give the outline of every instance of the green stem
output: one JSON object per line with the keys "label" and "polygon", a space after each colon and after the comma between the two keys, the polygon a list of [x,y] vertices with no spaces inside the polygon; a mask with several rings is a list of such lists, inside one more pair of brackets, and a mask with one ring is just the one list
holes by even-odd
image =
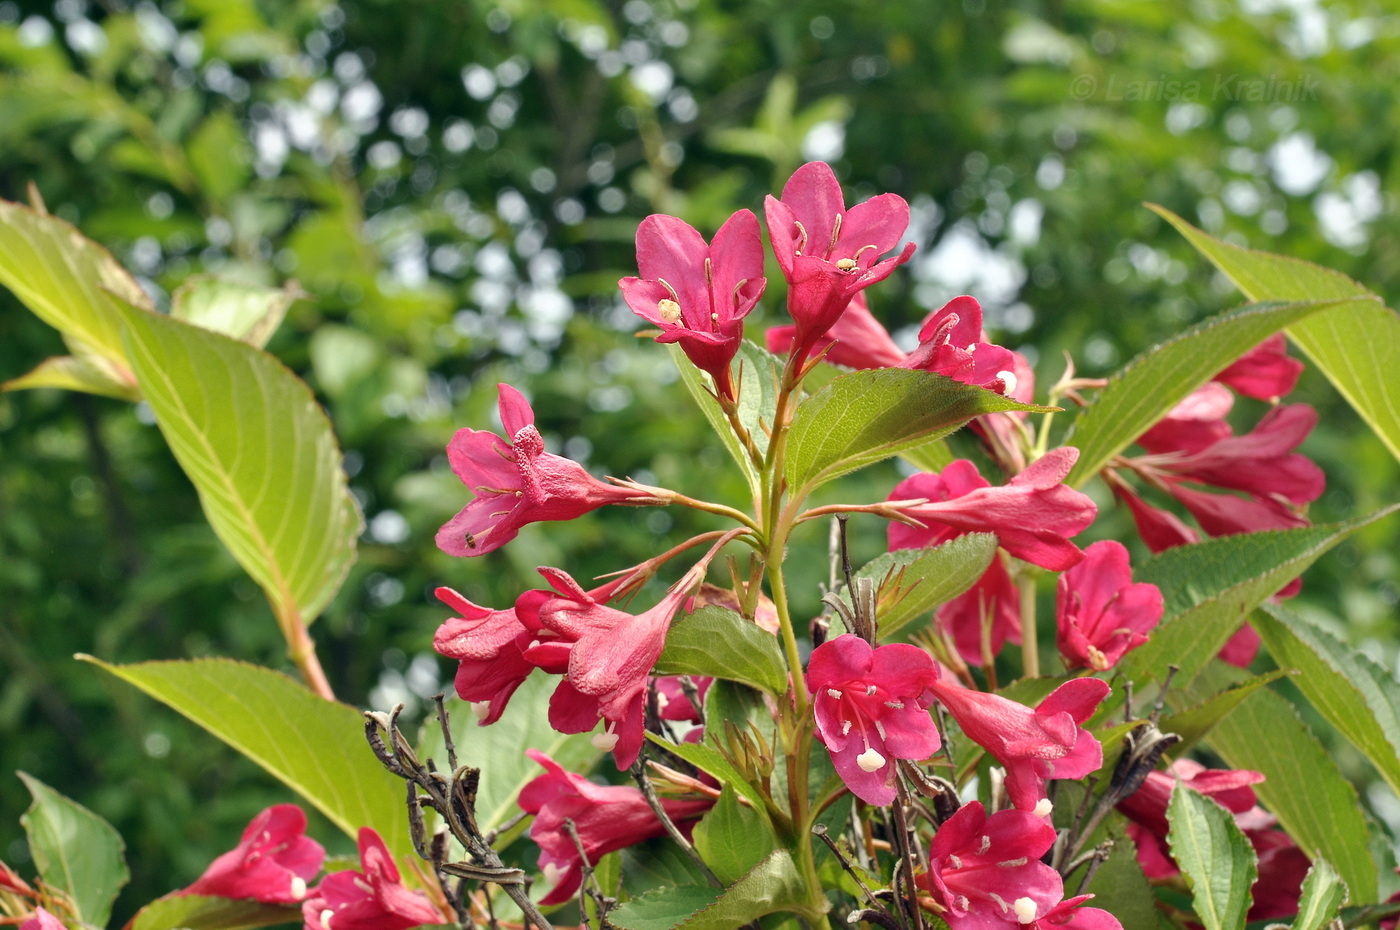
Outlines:
{"label": "green stem", "polygon": [[1040,676],[1036,622],[1035,578],[1026,566],[1022,566],[1018,581],[1020,601],[1023,676],[1031,678]]}

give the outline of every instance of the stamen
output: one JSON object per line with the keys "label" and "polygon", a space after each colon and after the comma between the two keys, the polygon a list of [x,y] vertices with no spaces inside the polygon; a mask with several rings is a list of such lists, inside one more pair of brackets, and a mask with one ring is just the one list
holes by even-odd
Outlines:
{"label": "stamen", "polygon": [[978,851],[979,856],[987,853],[990,847],[991,843],[989,835],[983,835],[980,839],[980,843]]}
{"label": "stamen", "polygon": [[1014,903],[1014,909],[1018,922],[1024,925],[1032,923],[1036,920],[1037,912],[1037,906],[1035,901],[1028,897],[1020,897]]}
{"label": "stamen", "polygon": [[950,854],[947,861],[952,869],[962,869],[962,864],[960,858],[956,855]]}
{"label": "stamen", "polygon": [[663,299],[658,302],[657,307],[658,315],[666,322],[674,325],[682,322],[682,315],[681,308],[678,302],[670,299]]}
{"label": "stamen", "polygon": [[657,281],[664,286],[671,295],[672,300],[679,303],[679,297],[677,292],[664,278],[658,278]]}
{"label": "stamen", "polygon": [[882,740],[888,738],[882,722],[877,719],[874,724],[877,731]]}
{"label": "stamen", "polygon": [[740,291],[747,284],[749,279],[745,278],[737,282],[731,292],[731,305],[738,305]]}
{"label": "stamen", "polygon": [[607,729],[601,732],[593,734],[590,740],[593,747],[603,752],[611,752],[615,747],[619,739],[619,735],[613,731],[615,724],[611,724]]}
{"label": "stamen", "polygon": [[305,880],[299,876],[293,876],[291,883],[290,890],[292,898],[300,899],[306,897],[307,888]]}
{"label": "stamen", "polygon": [[902,710],[905,706],[903,702],[895,701],[887,701],[883,706],[896,710]]}
{"label": "stamen", "polygon": [[1011,908],[996,892],[988,892],[989,895],[1001,909],[1003,914],[1007,913]]}
{"label": "stamen", "polygon": [[859,755],[856,760],[859,767],[865,772],[870,773],[877,771],[886,764],[886,758],[873,748],[867,748],[867,750]]}
{"label": "stamen", "polygon": [[1020,857],[1020,858],[1002,861],[997,863],[998,867],[1011,868],[1023,866],[1028,863],[1028,857]]}
{"label": "stamen", "polygon": [[324,930],[330,930],[330,921],[334,916],[334,910],[329,908],[321,911],[319,923]]}
{"label": "stamen", "polygon": [[848,273],[856,271],[858,267],[856,260],[851,258],[842,258],[835,263],[838,270]]}
{"label": "stamen", "polygon": [[807,244],[808,235],[804,227],[800,221],[794,220],[793,223],[799,234],[798,244],[794,250],[795,255],[801,255]]}
{"label": "stamen", "polygon": [[711,289],[713,286],[712,265],[712,261],[710,257],[706,257],[704,261],[705,273],[707,284]]}
{"label": "stamen", "polygon": [[866,696],[874,696],[877,692],[877,686],[872,684],[867,686],[866,692]]}
{"label": "stamen", "polygon": [[478,721],[484,720],[490,714],[490,701],[471,702],[471,708],[474,715]]}
{"label": "stamen", "polygon": [[958,908],[965,912],[970,909],[970,901],[966,895],[958,895],[957,898]]}
{"label": "stamen", "polygon": [[555,863],[550,862],[545,864],[542,876],[544,881],[547,885],[554,886],[558,884],[565,871]]}
{"label": "stamen", "polygon": [[1002,393],[1009,396],[1014,392],[1018,384],[1018,380],[1015,374],[1010,371],[999,371],[996,376],[1003,382],[1004,386]]}
{"label": "stamen", "polygon": [[835,218],[829,246],[828,253],[834,251],[838,240],[842,222],[842,214],[838,213]]}
{"label": "stamen", "polygon": [[842,730],[842,736],[848,735],[852,727],[852,721],[848,719],[843,721]]}

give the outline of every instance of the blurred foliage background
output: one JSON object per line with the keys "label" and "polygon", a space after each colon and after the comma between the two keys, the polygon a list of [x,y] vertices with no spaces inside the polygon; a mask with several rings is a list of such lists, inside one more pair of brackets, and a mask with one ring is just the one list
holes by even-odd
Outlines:
{"label": "blurred foliage background", "polygon": [[[870,296],[875,313],[908,338],[926,312],[960,292],[979,297],[997,340],[1032,355],[1043,385],[1060,374],[1068,350],[1083,374],[1105,374],[1154,341],[1241,299],[1141,202],[1159,202],[1219,236],[1338,268],[1394,301],[1400,288],[1397,148],[1400,18],[1384,0],[1120,0],[724,2],[720,0],[59,0],[0,3],[0,197],[23,201],[31,183],[52,211],[109,247],[160,301],[194,272],[301,286],[307,293],[269,347],[312,384],[333,418],[368,526],[351,579],[313,631],[336,694],[352,704],[417,706],[451,679],[430,638],[445,615],[430,590],[448,583],[482,604],[505,606],[550,563],[584,578],[642,559],[698,522],[688,514],[615,508],[570,525],[533,525],[501,552],[466,563],[437,552],[432,532],[468,499],[442,452],[456,427],[494,425],[497,381],[525,389],[551,447],[603,471],[743,503],[741,486],[689,404],[666,352],[631,336],[638,322],[619,301],[616,279],[636,271],[631,237],[645,214],[675,213],[709,234],[738,206],[756,210],[805,159],[830,160],[855,198],[894,190],[913,204],[916,259]],[[287,793],[235,753],[138,694],[70,658],[77,651],[119,662],[216,654],[287,666],[267,605],[205,525],[195,496],[141,406],[49,391],[0,394],[0,858],[28,874],[18,820],[28,798],[11,772],[22,768],[109,818],[125,837],[135,874],[116,916],[195,878],[256,810]],[[1395,668],[1398,529],[1392,519],[1314,567],[1297,605]],[[1318,522],[1356,515],[1394,499],[1400,470],[1320,377],[1310,373],[1298,394],[1325,411],[1307,450],[1329,471],[1330,490],[1312,509]],[[0,296],[0,379],[14,378],[63,348],[57,336],[5,293]],[[894,469],[857,476],[848,497],[884,497]],[[869,558],[883,546],[883,528],[870,522],[856,552]],[[1101,489],[1103,536],[1127,526]],[[751,338],[784,313],[772,298],[755,315]],[[1368,797],[1391,820],[1399,803],[1374,787]],[[1359,757],[1343,759],[1360,782],[1370,778]],[[814,590],[799,594],[798,610],[818,610]]]}

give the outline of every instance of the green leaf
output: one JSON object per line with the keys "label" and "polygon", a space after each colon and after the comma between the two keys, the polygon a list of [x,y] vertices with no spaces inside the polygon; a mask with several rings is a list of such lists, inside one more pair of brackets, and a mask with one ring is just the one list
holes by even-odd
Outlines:
{"label": "green leaf", "polygon": [[608,913],[608,922],[625,930],[671,930],[682,925],[686,918],[716,900],[719,890],[710,886],[681,885],[657,888],[635,897]]}
{"label": "green leaf", "polygon": [[727,885],[734,883],[775,849],[775,840],[764,814],[750,806],[741,803],[733,785],[723,787],[720,798],[695,828],[693,840],[698,852],[717,877]]}
{"label": "green leaf", "polygon": [[142,908],[134,918],[130,930],[239,930],[283,924],[301,920],[300,907],[260,903],[256,901],[237,901],[224,898],[197,896],[173,896],[156,900]]}
{"label": "green leaf", "polygon": [[[738,392],[738,413],[740,421],[751,436],[760,452],[766,452],[768,432],[772,427],[776,409],[777,381],[781,365],[777,358],[762,348],[748,341],[742,341],[736,358],[735,379]],[[728,451],[741,468],[756,499],[760,492],[759,477],[744,446],[734,434],[733,429],[713,395],[710,379],[693,365],[678,345],[672,343],[669,347],[684,384]]]}
{"label": "green leaf", "polygon": [[195,275],[185,279],[172,295],[171,316],[260,348],[264,346],[281,323],[293,302],[306,296],[293,284],[280,289],[204,275]]}
{"label": "green leaf", "polygon": [[656,673],[662,675],[699,675],[715,677],[747,684],[777,695],[785,692],[788,682],[786,665],[775,637],[732,609],[711,605],[676,619],[668,630],[664,649],[656,667]]}
{"label": "green leaf", "polygon": [[294,624],[310,624],[338,589],[355,556],[355,542],[362,525],[357,504],[349,493],[339,451],[329,421],[306,385],[271,355],[237,340],[163,316],[126,309],[127,341],[134,371],[175,456],[195,486],[213,530],[264,590],[284,632]]}
{"label": "green leaf", "polygon": [[1024,405],[996,393],[928,372],[893,369],[861,370],[842,375],[798,405],[789,431],[785,474],[798,499],[822,483],[949,434],[976,416],[998,411],[1019,410],[1046,412],[1051,408]]}
{"label": "green leaf", "polygon": [[[988,568],[998,547],[995,534],[973,533],[963,535],[936,546],[885,553],[860,568],[856,573],[856,578],[870,578],[879,585],[877,608],[880,640],[888,641],[914,621],[927,616],[933,609],[968,590]],[[842,598],[850,603],[849,594],[843,587]]]}
{"label": "green leaf", "polygon": [[[690,887],[706,889],[708,894],[706,902],[715,900],[719,891],[710,885],[691,857],[669,838],[657,838],[621,850],[622,887],[634,900],[652,890]],[[680,917],[693,913],[693,907]]]}
{"label": "green leaf", "polygon": [[1235,824],[1231,813],[1212,800],[1177,783],[1166,812],[1170,828],[1167,839],[1173,856],[1192,888],[1195,913],[1208,930],[1242,930],[1250,904],[1250,889],[1257,876],[1257,859],[1250,842]]}
{"label": "green leaf", "polygon": [[1322,309],[1354,307],[1357,301],[1301,300],[1292,302],[1253,303],[1213,316],[1136,357],[1110,379],[1096,399],[1075,421],[1065,443],[1079,447],[1080,456],[1064,483],[1077,488],[1083,485],[1119,453],[1193,391],[1268,336]]}
{"label": "green leaf", "polygon": [[1257,689],[1286,675],[1287,671],[1277,670],[1267,674],[1256,676],[1230,687],[1194,706],[1177,713],[1166,716],[1160,723],[1160,730],[1165,733],[1175,733],[1182,738],[1170,751],[1170,756],[1179,757],[1208,734],[1215,725]]}
{"label": "green leaf", "polygon": [[1163,208],[1149,205],[1180,231],[1194,247],[1215,264],[1252,300],[1290,300],[1353,299],[1349,302],[1293,324],[1287,334],[1322,371],[1396,457],[1400,459],[1400,379],[1392,376],[1400,367],[1400,316],[1379,302],[1371,292],[1340,273],[1296,259],[1241,248],[1216,240]]}
{"label": "green leaf", "polygon": [[325,700],[283,674],[261,667],[225,659],[149,662],[127,665],[114,665],[80,655],[184,715],[268,771],[319,810],[353,839],[361,826],[373,827],[398,855],[411,853],[403,782],[382,768],[364,741],[364,718],[356,708]]}
{"label": "green leaf", "polygon": [[1169,664],[1179,666],[1177,684],[1188,684],[1240,626],[1248,612],[1287,583],[1351,533],[1397,510],[1395,505],[1369,515],[1341,523],[1221,537],[1167,550],[1144,562],[1135,574],[1137,581],[1155,583],[1162,591],[1165,607],[1162,621],[1153,631],[1148,643],[1127,655],[1122,671],[1129,680],[1162,679]]}
{"label": "green leaf", "polygon": [[737,882],[726,889],[714,903],[696,912],[679,926],[685,930],[732,930],[764,915],[785,911],[793,911],[815,917],[808,902],[805,884],[787,849],[779,849],[764,859]]}
{"label": "green leaf", "polygon": [[0,283],[9,288],[31,311],[66,336],[75,337],[113,365],[124,381],[133,383],[121,337],[122,302],[149,312],[151,301],[134,278],[114,260],[108,251],[85,237],[72,225],[52,216],[15,203],[0,200]]}
{"label": "green leaf", "polygon": [[22,771],[16,773],[32,795],[32,804],[20,820],[26,831],[31,858],[44,882],[68,894],[72,899],[78,918],[88,924],[104,926],[109,918],[113,901],[131,876],[124,858],[124,845],[120,836],[107,821]]}
{"label": "green leaf", "polygon": [[1281,607],[1267,604],[1253,615],[1252,623],[1272,657],[1281,667],[1299,670],[1293,679],[1316,709],[1369,759],[1393,790],[1400,791],[1400,684],[1389,672],[1322,629]]}
{"label": "green leaf", "polygon": [[[1329,753],[1302,722],[1291,702],[1268,688],[1256,690],[1207,734],[1206,743],[1232,768],[1260,771],[1267,779],[1253,787],[1261,803],[1278,817],[1280,825],[1310,857],[1321,856],[1334,866],[1358,901],[1374,901],[1377,896],[1377,864],[1369,849],[1370,830],[1353,786],[1348,782]],[[1197,701],[1238,681],[1243,674],[1217,661],[1201,674],[1195,685],[1180,692],[1174,685],[1167,698],[1173,703]]]}
{"label": "green leaf", "polygon": [[[587,772],[601,754],[591,743],[590,733],[564,735],[550,728],[547,715],[549,696],[559,679],[538,674],[528,677],[513,696],[498,722],[483,728],[467,703],[449,700],[451,727],[459,765],[467,765],[481,769],[476,805],[478,823],[483,830],[496,829],[520,811],[515,801],[523,785],[545,772],[540,765],[525,755],[527,748],[544,752],[568,771]],[[420,759],[435,758],[439,771],[450,771],[439,724],[433,714],[423,724]]]}
{"label": "green leaf", "polygon": [[40,388],[54,388],[76,391],[123,400],[135,401],[140,399],[140,393],[134,381],[121,379],[113,375],[110,364],[105,365],[83,358],[72,356],[50,357],[25,374],[0,384],[0,390],[7,391]]}
{"label": "green leaf", "polygon": [[1302,884],[1297,917],[1293,922],[1291,930],[1321,930],[1325,923],[1336,917],[1347,900],[1347,888],[1336,871],[1325,859],[1316,858]]}
{"label": "green leaf", "polygon": [[937,439],[904,451],[898,456],[921,470],[932,473],[939,473],[956,459],[946,439]]}
{"label": "green leaf", "polygon": [[1095,873],[1085,892],[1094,894],[1095,898],[1086,905],[1103,909],[1114,915],[1124,928],[1152,928],[1155,923],[1155,896],[1137,860],[1134,843],[1124,838],[1116,841],[1107,859]]}

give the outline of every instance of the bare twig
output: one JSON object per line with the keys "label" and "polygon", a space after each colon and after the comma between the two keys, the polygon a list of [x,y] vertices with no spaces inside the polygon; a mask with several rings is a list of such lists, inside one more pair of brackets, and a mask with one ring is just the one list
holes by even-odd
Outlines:
{"label": "bare twig", "polygon": [[640,756],[628,771],[637,783],[647,803],[662,824],[668,834],[686,853],[698,867],[710,883],[717,887],[723,888],[723,884],[706,864],[690,842],[681,832],[662,806],[649,779],[646,775]]}

